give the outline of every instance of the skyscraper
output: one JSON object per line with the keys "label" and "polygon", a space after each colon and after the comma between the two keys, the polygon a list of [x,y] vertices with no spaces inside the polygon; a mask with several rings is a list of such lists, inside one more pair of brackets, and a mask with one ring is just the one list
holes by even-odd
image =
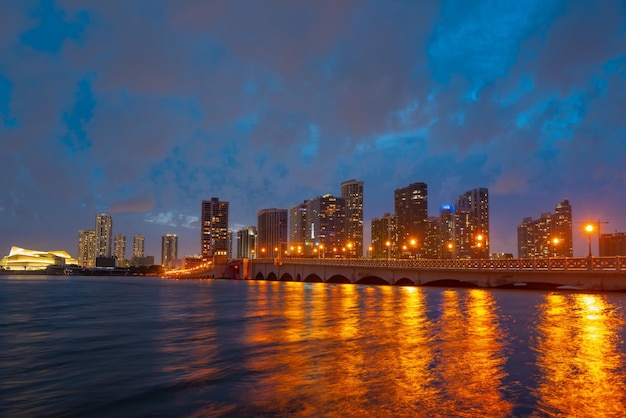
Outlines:
{"label": "skyscraper", "polygon": [[312,248],[321,248],[321,254],[325,256],[347,256],[344,251],[344,247],[347,252],[350,243],[346,242],[346,213],[345,200],[340,197],[336,197],[328,194],[326,195],[317,197],[307,202],[306,213],[307,222],[306,220],[307,230],[305,243]]}
{"label": "skyscraper", "polygon": [[96,241],[95,254],[96,257],[111,257],[112,253],[112,217],[107,214],[97,214],[95,220],[95,237]]}
{"label": "skyscraper", "polygon": [[214,197],[209,200],[202,201],[201,226],[201,255],[204,257],[211,257],[215,255],[228,255],[230,237],[229,236],[228,223],[229,203],[221,201]]}
{"label": "skyscraper", "polygon": [[572,210],[567,198],[563,201],[556,205],[554,213],[547,212],[542,214],[538,219],[534,220],[530,217],[523,218],[520,224],[517,228],[518,244],[518,258],[550,257],[556,256],[563,257],[572,257],[573,253],[572,242]]}
{"label": "skyscraper", "polygon": [[572,220],[572,209],[568,199],[565,199],[556,205],[554,214],[555,218],[553,235],[558,241],[555,252],[557,256],[568,257],[573,257],[573,251]]}
{"label": "skyscraper", "polygon": [[439,242],[440,248],[440,257],[446,259],[455,259],[455,212],[453,207],[449,205],[443,205],[440,209],[439,223],[440,225],[440,238]]}
{"label": "skyscraper", "polygon": [[258,227],[258,250],[261,252],[260,257],[268,256],[275,257],[281,256],[287,247],[288,239],[288,209],[267,208],[259,210],[257,214],[258,218],[257,229]]}
{"label": "skyscraper", "polygon": [[308,200],[305,201],[290,208],[289,213],[289,244],[301,245],[305,242],[307,229],[306,226],[306,208]]}
{"label": "skyscraper", "polygon": [[145,241],[145,237],[142,235],[135,235],[133,238],[133,258],[143,258],[145,255],[144,249]]}
{"label": "skyscraper", "polygon": [[171,268],[176,260],[177,260],[178,238],[176,234],[167,234],[162,237],[161,265],[167,268]]}
{"label": "skyscraper", "polygon": [[93,230],[79,230],[78,245],[78,252],[77,261],[80,266],[84,268],[95,268],[95,250],[96,246],[95,231]]}
{"label": "skyscraper", "polygon": [[126,258],[126,236],[122,234],[114,234],[114,256],[116,257],[118,266],[121,266],[123,262]]}
{"label": "skyscraper", "polygon": [[490,254],[489,208],[488,188],[474,188],[460,195],[455,206],[455,252],[457,258],[489,258]]}
{"label": "skyscraper", "polygon": [[398,248],[408,245],[412,242],[416,242],[416,252],[421,255],[425,249],[426,231],[426,225],[428,214],[428,209],[427,184],[420,182],[413,183],[404,188],[396,189],[394,193],[394,207],[397,218],[397,227],[398,231],[397,244]]}
{"label": "skyscraper", "polygon": [[386,212],[381,218],[375,218],[371,220],[372,252],[371,257],[383,259],[397,257],[397,250],[396,246],[397,242],[397,217]]}
{"label": "skyscraper", "polygon": [[341,183],[341,197],[345,200],[346,210],[346,240],[352,244],[351,252],[350,256],[355,257],[363,257],[363,205],[364,199],[363,186],[363,182],[352,179]]}
{"label": "skyscraper", "polygon": [[249,226],[237,231],[237,258],[255,258],[258,256],[257,251],[257,230],[256,226]]}

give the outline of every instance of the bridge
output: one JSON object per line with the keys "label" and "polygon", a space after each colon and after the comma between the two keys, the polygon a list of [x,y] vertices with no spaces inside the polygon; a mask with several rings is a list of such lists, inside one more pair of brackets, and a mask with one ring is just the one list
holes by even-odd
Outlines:
{"label": "bridge", "polygon": [[388,260],[374,259],[331,259],[291,258],[286,257],[271,259],[233,259],[223,265],[209,263],[204,269],[165,275],[171,278],[216,278],[283,281],[422,286],[477,287],[528,289],[571,289],[601,291],[626,291],[626,257],[593,257],[514,259],[392,259]]}

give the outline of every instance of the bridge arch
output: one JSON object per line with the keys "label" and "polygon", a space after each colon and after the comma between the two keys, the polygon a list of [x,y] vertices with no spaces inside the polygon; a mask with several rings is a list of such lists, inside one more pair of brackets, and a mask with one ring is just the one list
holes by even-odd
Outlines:
{"label": "bridge arch", "polygon": [[299,273],[296,275],[296,280],[294,281],[298,282],[301,282],[301,276]]}
{"label": "bridge arch", "polygon": [[288,273],[285,273],[281,276],[280,281],[293,281],[293,277]]}
{"label": "bridge arch", "polygon": [[400,286],[414,286],[416,285],[411,279],[407,278],[401,278],[395,282],[395,285]]}
{"label": "bridge arch", "polygon": [[266,280],[271,281],[278,281],[278,279],[275,273],[274,272],[270,272],[267,277]]}
{"label": "bridge arch", "polygon": [[334,275],[327,280],[327,283],[351,283],[351,281],[346,277],[342,275]]}
{"label": "bridge arch", "polygon": [[318,275],[314,274],[310,274],[305,278],[304,282],[323,282],[323,281]]}
{"label": "bridge arch", "polygon": [[257,280],[264,280],[264,277],[262,273],[260,272],[258,272],[254,279]]}
{"label": "bridge arch", "polygon": [[377,276],[366,276],[356,281],[356,284],[363,284],[382,285],[388,285],[389,283],[388,281]]}

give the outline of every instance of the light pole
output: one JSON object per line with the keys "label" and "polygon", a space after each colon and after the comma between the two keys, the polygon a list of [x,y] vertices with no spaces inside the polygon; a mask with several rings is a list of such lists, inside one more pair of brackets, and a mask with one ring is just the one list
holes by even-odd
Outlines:
{"label": "light pole", "polygon": [[478,258],[482,259],[483,257],[483,240],[484,238],[482,234],[478,234],[476,238],[477,242],[477,244],[476,245],[478,250],[477,251]]}
{"label": "light pole", "polygon": [[368,258],[372,258],[372,254],[373,248],[370,244],[370,246],[368,246]]}
{"label": "light pole", "polygon": [[387,259],[389,262],[390,258],[390,254],[391,242],[389,241],[388,240],[385,244],[385,245],[387,248]]}
{"label": "light pole", "polygon": [[591,239],[591,235],[594,231],[594,228],[592,224],[587,224],[585,227],[585,231],[587,232],[588,236],[588,257],[591,258],[592,256]]}

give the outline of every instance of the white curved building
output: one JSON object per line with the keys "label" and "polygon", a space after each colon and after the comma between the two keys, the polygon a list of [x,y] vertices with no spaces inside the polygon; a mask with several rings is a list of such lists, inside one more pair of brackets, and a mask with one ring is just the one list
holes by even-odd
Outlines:
{"label": "white curved building", "polygon": [[5,270],[16,271],[31,271],[44,270],[49,266],[57,266],[77,264],[77,260],[73,259],[66,251],[43,251],[31,250],[13,246],[9,255],[0,260],[0,267]]}

